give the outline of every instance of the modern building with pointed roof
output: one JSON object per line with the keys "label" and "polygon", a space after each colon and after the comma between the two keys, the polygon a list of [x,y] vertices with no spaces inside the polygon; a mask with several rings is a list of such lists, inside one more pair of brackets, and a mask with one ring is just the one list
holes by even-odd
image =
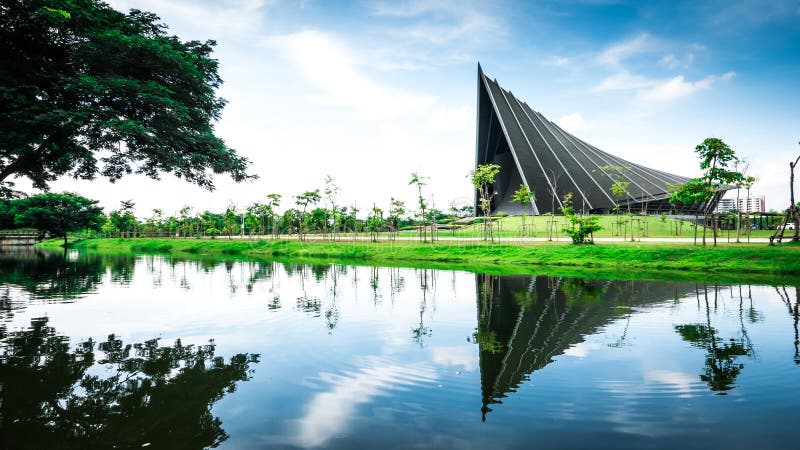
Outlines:
{"label": "modern building with pointed roof", "polygon": [[[493,187],[497,193],[492,205],[492,213],[501,212],[515,214],[523,212],[522,206],[512,202],[514,192],[522,185],[527,185],[535,196],[532,206],[533,214],[558,213],[562,205],[561,201],[567,193],[573,193],[573,205],[578,212],[606,213],[617,207],[636,212],[692,214],[706,210],[707,203],[674,206],[669,203],[669,186],[684,184],[689,178],[646,167],[607,153],[567,132],[503,88],[494,80],[485,75],[478,65],[476,156],[476,165],[495,163],[502,167]],[[628,182],[628,194],[623,196],[614,195],[611,188],[615,181]],[[711,211],[725,192],[721,189],[711,200]],[[476,198],[476,212],[479,211]]]}

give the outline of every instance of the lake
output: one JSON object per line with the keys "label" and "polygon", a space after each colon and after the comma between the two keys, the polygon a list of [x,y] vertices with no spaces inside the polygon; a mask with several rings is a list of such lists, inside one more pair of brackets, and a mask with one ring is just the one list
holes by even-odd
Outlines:
{"label": "lake", "polygon": [[21,249],[0,254],[0,440],[5,448],[207,448],[365,449],[384,448],[794,448],[800,435],[800,375],[798,286],[742,285],[634,280],[585,279],[542,275],[501,276],[444,270],[206,259],[185,260],[153,255],[62,254]]}

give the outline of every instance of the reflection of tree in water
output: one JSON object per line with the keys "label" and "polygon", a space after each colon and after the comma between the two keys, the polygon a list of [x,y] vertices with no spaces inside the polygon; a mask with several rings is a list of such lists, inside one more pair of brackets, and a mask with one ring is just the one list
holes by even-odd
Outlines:
{"label": "reflection of tree in water", "polygon": [[[708,285],[703,288],[706,316],[706,324],[696,324],[676,325],[675,329],[682,339],[696,347],[706,351],[705,364],[700,379],[708,384],[709,388],[719,395],[723,395],[734,387],[736,379],[744,367],[739,357],[754,357],[754,351],[743,321],[744,313],[740,303],[739,313],[740,319],[740,332],[738,337],[725,339],[719,337],[719,331],[711,325],[711,307],[708,295]],[[714,285],[714,309],[716,310],[719,298],[719,287]]]}
{"label": "reflection of tree in water", "polygon": [[419,325],[411,329],[412,339],[422,347],[424,346],[424,341],[432,335],[432,331],[424,322],[424,316],[428,308],[428,292],[435,290],[436,278],[436,271],[425,269],[418,270],[420,286],[422,293],[419,310],[420,320]]}
{"label": "reflection of tree in water", "polygon": [[388,268],[390,280],[390,296],[392,305],[394,305],[395,295],[400,293],[405,287],[405,278],[403,277],[399,268],[392,268]]}
{"label": "reflection of tree in water", "polygon": [[5,288],[0,295],[4,300],[0,301],[0,319],[8,318],[14,309],[24,307],[27,301],[11,290],[18,289],[29,294],[33,299],[52,301],[73,301],[94,290],[103,279],[106,273],[110,273],[112,279],[122,282],[130,282],[136,258],[128,255],[88,255],[76,253],[50,252],[27,248],[26,250],[0,251],[0,285]]}
{"label": "reflection of tree in water", "polygon": [[302,295],[296,299],[296,307],[303,312],[311,314],[312,317],[319,317],[321,312],[321,300],[317,297],[308,295],[305,284],[309,267],[308,265],[301,265],[297,270],[297,275],[300,281]]}
{"label": "reflection of tree in water", "polygon": [[[491,315],[494,309],[495,291],[495,285],[498,277],[487,275],[476,275],[483,280],[479,284],[478,321],[478,326],[472,337],[471,342],[477,344],[481,352],[488,352],[492,354],[501,352],[503,348],[503,344],[498,341],[496,333],[491,327],[492,320]],[[518,291],[513,294],[514,299],[518,304],[530,306],[529,296],[523,291]]]}
{"label": "reflection of tree in water", "polygon": [[339,294],[339,277],[347,275],[347,266],[339,265],[332,265],[330,272],[329,270],[331,286],[329,290],[330,294],[330,302],[325,310],[324,315],[329,334],[331,334],[338,324],[340,316],[338,304]]}
{"label": "reflection of tree in water", "polygon": [[153,448],[196,449],[216,446],[228,438],[220,420],[210,412],[213,404],[236,389],[237,382],[248,380],[252,374],[251,364],[258,362],[258,355],[236,354],[227,362],[215,353],[214,341],[202,346],[183,345],[179,339],[171,346],[159,346],[155,339],[139,344],[126,344],[111,334],[105,342],[82,341],[71,351],[68,339],[60,334],[43,318],[32,320],[30,330],[0,334],[0,405],[2,413],[2,443],[5,448],[28,448],[32,449],[65,448],[83,449],[140,448],[148,444]]}
{"label": "reflection of tree in water", "polygon": [[632,306],[657,302],[674,297],[676,288],[682,292],[689,292],[689,286],[639,281],[613,281],[541,276],[506,276],[476,275],[478,327],[470,340],[478,345],[480,361],[483,421],[492,410],[489,405],[502,403],[502,399],[513,392],[535,372],[553,362],[555,357],[574,345],[582,342],[585,335],[594,333],[601,327],[630,313]]}
{"label": "reflection of tree in water", "polygon": [[800,365],[800,331],[798,324],[800,321],[800,287],[795,287],[794,290],[795,298],[794,305],[792,305],[791,297],[785,286],[781,288],[776,287],[775,289],[782,301],[787,307],[789,314],[793,318],[794,336],[793,344],[794,346],[794,354],[793,359],[796,364]]}
{"label": "reflection of tree in water", "polygon": [[370,278],[369,282],[372,295],[372,299],[373,305],[377,305],[381,301],[382,295],[380,291],[380,276],[379,272],[380,268],[376,266],[372,266],[370,269]]}

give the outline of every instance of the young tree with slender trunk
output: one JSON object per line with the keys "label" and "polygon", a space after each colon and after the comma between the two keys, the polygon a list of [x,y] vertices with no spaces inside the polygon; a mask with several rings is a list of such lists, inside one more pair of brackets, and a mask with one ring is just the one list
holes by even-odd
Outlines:
{"label": "young tree with slender trunk", "polygon": [[391,225],[391,230],[390,237],[396,239],[398,232],[399,223],[401,216],[406,213],[405,208],[405,204],[403,201],[396,199],[392,197],[390,202],[389,217],[388,219]]}
{"label": "young tree with slender trunk", "polygon": [[495,179],[501,168],[499,164],[487,164],[480,165],[469,174],[473,185],[478,192],[478,204],[483,212],[484,220],[483,224],[484,234],[484,240],[489,240],[494,243],[494,236],[492,226],[490,219],[492,198],[497,194],[494,190],[493,186]]}
{"label": "young tree with slender trunk", "polygon": [[[631,183],[625,174],[630,168],[625,166],[617,165],[606,165],[601,167],[603,173],[608,175],[611,179],[612,183],[610,187],[612,194],[617,200],[617,206],[615,207],[617,232],[620,234],[619,230],[623,224],[620,218],[620,211],[619,203],[625,202],[628,218],[628,223],[631,228],[631,235],[633,239],[633,221],[631,216],[630,187]],[[624,231],[624,238],[627,239],[627,232],[628,226],[626,225]]]}
{"label": "young tree with slender trunk", "polygon": [[790,161],[790,212],[792,216],[794,224],[794,230],[793,241],[796,242],[800,241],[800,211],[798,211],[798,204],[795,200],[794,191],[794,171],[800,161],[800,155],[792,164]]}
{"label": "young tree with slender trunk", "polygon": [[264,206],[266,215],[269,219],[270,223],[270,233],[273,237],[273,239],[277,239],[279,231],[277,218],[278,216],[278,208],[280,205],[282,195],[274,193],[267,195],[267,202]]}
{"label": "young tree with slender trunk", "polygon": [[742,178],[737,184],[737,233],[736,242],[739,243],[742,226],[742,213],[741,208],[739,205],[740,202],[739,197],[739,191],[741,188],[745,188],[747,193],[747,197],[746,203],[749,203],[749,194],[750,190],[753,185],[757,180],[757,178],[752,176],[748,176]]}
{"label": "young tree with slender trunk", "polygon": [[418,205],[421,222],[420,237],[423,242],[427,241],[426,226],[426,215],[427,203],[423,194],[422,187],[427,184],[428,177],[423,176],[416,172],[412,172],[410,182],[409,180],[409,185],[413,185],[417,187],[418,195]]}
{"label": "young tree with slender trunk", "polygon": [[370,233],[370,238],[372,242],[377,242],[381,228],[385,225],[385,221],[383,217],[383,210],[374,204],[369,213],[367,220],[367,226]]}
{"label": "young tree with slender trunk", "polygon": [[296,199],[295,203],[302,208],[298,230],[300,239],[305,241],[305,235],[307,231],[307,227],[309,220],[307,213],[308,205],[316,205],[321,199],[319,189],[311,191],[307,191],[295,197]]}
{"label": "young tree with slender trunk", "polygon": [[[703,179],[689,179],[686,183],[679,185],[667,185],[670,192],[669,202],[673,205],[677,203],[685,205],[692,205],[709,201],[713,193],[709,191]],[[699,208],[695,208],[694,246],[697,244],[697,239],[698,231],[697,229],[700,211]]]}
{"label": "young tree with slender trunk", "polygon": [[[336,236],[338,225],[338,212],[336,204],[340,190],[339,186],[335,183],[335,179],[331,176],[327,175],[324,181],[325,186],[323,193],[330,206],[331,218],[333,231],[332,236],[332,240],[336,241]],[[327,224],[326,224],[324,232],[327,233]]]}
{"label": "young tree with slender trunk", "polygon": [[[627,208],[628,216],[630,216],[630,211],[629,190],[630,182],[627,181],[617,180],[612,183],[611,188],[612,193],[615,197],[625,199]],[[621,222],[619,218],[620,208],[618,204],[614,209],[615,209],[617,217],[617,228],[619,229]],[[631,217],[628,217],[629,221],[632,223]],[[625,233],[625,238],[627,238],[627,230]]]}
{"label": "young tree with slender trunk", "polygon": [[131,200],[125,200],[120,202],[120,209],[113,211],[109,214],[109,219],[112,223],[114,227],[120,234],[120,236],[125,236],[132,237],[136,232],[137,224],[137,220],[134,213],[135,203]]}
{"label": "young tree with slender trunk", "polygon": [[[700,167],[704,172],[702,179],[706,184],[710,197],[706,203],[705,212],[706,220],[713,204],[712,200],[717,191],[726,185],[741,182],[743,175],[735,169],[739,160],[734,151],[719,138],[706,138],[703,142],[696,146],[695,151],[700,159]],[[712,223],[714,227],[714,247],[717,243],[716,214],[712,214]],[[706,245],[706,228],[704,225],[703,236],[703,246]]]}
{"label": "young tree with slender trunk", "polygon": [[559,206],[562,206],[558,198],[557,189],[557,184],[563,172],[557,174],[551,169],[547,169],[550,173],[550,177],[547,177],[550,183],[551,191],[551,213],[555,216],[556,209],[555,207],[556,201],[559,201]]}
{"label": "young tree with slender trunk", "polygon": [[527,206],[531,206],[536,199],[534,194],[527,185],[521,184],[519,188],[515,191],[513,195],[512,202],[519,204],[522,208],[522,212],[521,216],[522,222],[522,235],[526,235],[526,216],[525,209]]}
{"label": "young tree with slender trunk", "polygon": [[180,236],[184,237],[188,236],[191,231],[191,215],[192,207],[187,205],[179,210],[180,220]]}

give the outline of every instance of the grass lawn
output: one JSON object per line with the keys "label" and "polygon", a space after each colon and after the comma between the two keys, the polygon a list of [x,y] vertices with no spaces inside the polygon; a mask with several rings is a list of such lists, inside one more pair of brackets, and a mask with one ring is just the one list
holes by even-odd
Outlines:
{"label": "grass lawn", "polygon": [[[618,216],[610,215],[599,216],[599,223],[604,229],[595,234],[594,237],[631,237],[631,232],[637,238],[643,237],[662,238],[676,237],[689,238],[694,237],[694,226],[692,222],[654,216],[622,215]],[[567,223],[565,216],[527,216],[524,221],[526,226],[526,233],[522,233],[523,220],[521,216],[511,216],[500,218],[495,224],[495,236],[508,238],[524,236],[529,237],[548,237],[548,231],[566,239],[567,235],[560,231]],[[439,236],[466,237],[481,237],[483,233],[482,224],[473,224],[452,230],[439,230]],[[774,230],[752,230],[749,236],[754,237],[767,238],[773,234]],[[734,230],[719,230],[718,240],[727,240],[728,235],[733,242],[736,238]],[[415,236],[417,231],[403,231],[399,235]],[[710,228],[707,232],[707,239],[714,239]],[[698,228],[698,241],[702,235],[703,227]],[[746,235],[744,229],[740,239],[746,241]]]}
{"label": "grass lawn", "polygon": [[[694,246],[688,243],[656,243],[626,242],[576,246],[563,242],[544,242],[520,244],[488,244],[481,242],[449,242],[423,243],[414,241],[380,242],[358,241],[317,241],[309,242],[289,241],[209,239],[140,239],[92,239],[72,243],[71,248],[111,252],[134,252],[159,253],[187,256],[211,256],[306,261],[327,263],[336,262],[366,263],[376,265],[447,268],[494,273],[528,273],[548,268],[603,272],[615,277],[629,278],[633,277],[699,279],[713,274],[736,280],[738,275],[745,274],[789,278],[800,281],[800,246],[788,244],[769,247],[764,244],[720,244],[718,248]],[[39,245],[46,248],[60,248],[61,240],[50,240]]]}

